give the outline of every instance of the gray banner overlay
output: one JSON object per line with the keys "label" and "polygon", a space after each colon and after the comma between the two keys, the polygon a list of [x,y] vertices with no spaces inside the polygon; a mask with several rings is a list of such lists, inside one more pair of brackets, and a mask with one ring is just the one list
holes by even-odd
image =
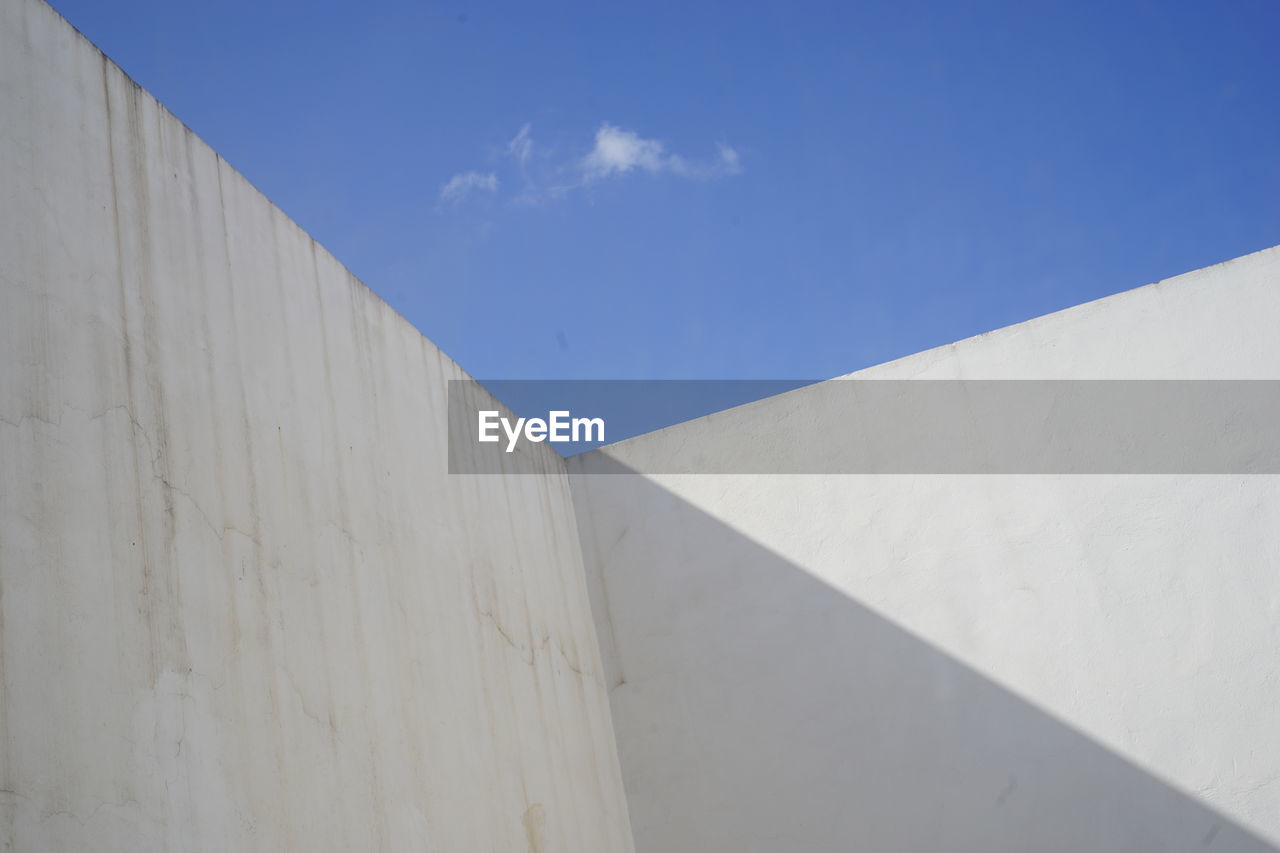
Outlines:
{"label": "gray banner overlay", "polygon": [[[606,448],[574,457],[573,470],[581,473],[1004,474],[1280,474],[1280,381],[1060,380],[847,380],[814,383],[770,380],[521,382],[522,416],[544,418],[553,410],[603,420]],[[492,406],[492,397],[473,387],[476,382],[450,382],[449,460],[451,473],[487,473],[516,470],[515,457],[534,450],[522,435],[510,454],[507,434],[491,444],[478,442],[479,411]],[[675,424],[656,434],[625,441],[654,422]],[[585,442],[547,445],[556,452],[584,449]],[[707,408],[750,399],[748,403],[706,415]]]}

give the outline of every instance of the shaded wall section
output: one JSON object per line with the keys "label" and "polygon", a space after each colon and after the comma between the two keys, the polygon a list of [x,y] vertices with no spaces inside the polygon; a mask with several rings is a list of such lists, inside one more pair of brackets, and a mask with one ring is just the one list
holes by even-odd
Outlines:
{"label": "shaded wall section", "polygon": [[6,851],[206,850],[618,851],[633,849],[566,476],[552,452],[526,454],[519,464],[546,476],[449,477],[445,472],[445,384],[463,373],[42,2],[0,0],[0,838]]}
{"label": "shaded wall section", "polygon": [[[739,454],[734,437],[773,433],[755,426],[810,415],[814,386],[619,443],[569,461],[637,848],[641,853],[901,851],[1270,851],[1280,842],[1280,658],[1280,478],[1270,475],[947,475],[701,474],[603,475],[599,472],[675,470],[682,452]],[[866,379],[1274,379],[1280,377],[1280,251],[1273,249],[856,374]]]}

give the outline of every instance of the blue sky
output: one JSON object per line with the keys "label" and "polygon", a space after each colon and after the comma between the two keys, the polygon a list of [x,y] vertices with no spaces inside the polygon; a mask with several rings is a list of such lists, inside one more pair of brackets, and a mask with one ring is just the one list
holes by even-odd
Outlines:
{"label": "blue sky", "polygon": [[1280,243],[1280,5],[1273,0],[1005,2],[420,2],[55,0],[55,6],[419,329],[480,378],[826,378]]}

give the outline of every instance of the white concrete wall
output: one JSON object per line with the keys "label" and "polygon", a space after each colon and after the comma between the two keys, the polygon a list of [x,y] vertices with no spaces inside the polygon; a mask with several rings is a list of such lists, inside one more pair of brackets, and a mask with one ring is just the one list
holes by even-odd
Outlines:
{"label": "white concrete wall", "polygon": [[[803,412],[810,389],[801,390],[644,436],[569,461],[639,853],[833,853],[847,851],[1264,851],[1280,845],[1280,483],[1276,476],[588,475],[616,464],[651,472],[695,442],[705,451],[709,429],[728,448],[754,424]],[[1280,250],[1274,249],[862,372],[861,378],[1280,378]]]}
{"label": "white concrete wall", "polygon": [[445,474],[445,382],[463,373],[42,2],[0,0],[0,842],[12,851],[561,851],[623,853],[632,846],[569,492],[561,461],[549,451],[524,460],[547,477],[451,477]]}

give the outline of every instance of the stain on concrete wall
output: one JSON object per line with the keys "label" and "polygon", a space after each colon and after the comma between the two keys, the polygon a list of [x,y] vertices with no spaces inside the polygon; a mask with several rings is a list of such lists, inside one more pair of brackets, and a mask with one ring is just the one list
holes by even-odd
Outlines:
{"label": "stain on concrete wall", "polygon": [[535,833],[540,849],[586,853],[631,850],[629,827],[563,463],[551,451],[522,459],[546,476],[452,478],[445,473],[445,385],[464,374],[145,92],[39,0],[0,0],[0,690],[0,837],[10,850],[525,851],[530,843],[529,803],[542,803]]}

